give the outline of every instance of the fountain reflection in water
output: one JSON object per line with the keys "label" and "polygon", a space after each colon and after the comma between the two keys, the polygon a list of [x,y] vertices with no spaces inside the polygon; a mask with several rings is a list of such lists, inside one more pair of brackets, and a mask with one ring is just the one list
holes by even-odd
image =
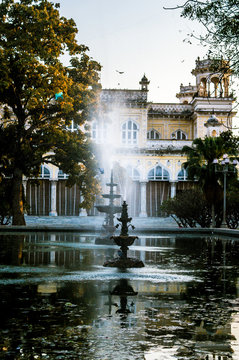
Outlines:
{"label": "fountain reflection in water", "polygon": [[135,291],[134,291],[133,287],[129,284],[127,279],[120,279],[119,283],[117,284],[113,290],[113,291],[110,292],[111,295],[116,295],[120,297],[120,306],[116,313],[120,314],[124,314],[126,315],[132,312],[130,308],[135,304],[132,301],[130,305],[128,305],[127,301],[127,297],[130,296],[135,296],[139,293]]}

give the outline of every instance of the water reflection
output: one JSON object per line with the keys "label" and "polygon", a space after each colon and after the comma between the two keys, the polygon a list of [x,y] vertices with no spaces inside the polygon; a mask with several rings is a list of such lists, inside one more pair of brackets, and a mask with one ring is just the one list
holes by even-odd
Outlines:
{"label": "water reflection", "polygon": [[211,237],[206,238],[146,237],[140,239],[132,246],[131,255],[142,259],[146,265],[144,269],[131,269],[127,271],[103,268],[103,264],[107,256],[112,257],[117,250],[114,246],[97,246],[93,235],[37,233],[33,234],[0,236],[0,288],[1,294],[0,359],[101,359],[145,359],[149,360],[156,359],[204,359],[212,360],[239,359],[239,283],[238,264],[239,246],[237,241],[229,241]]}
{"label": "water reflection", "polygon": [[116,312],[117,313],[126,315],[132,312],[132,309],[134,305],[133,300],[130,305],[128,305],[127,300],[128,297],[135,296],[139,293],[137,292],[135,292],[133,288],[129,283],[127,279],[120,279],[118,283],[114,288],[113,291],[109,291],[110,295],[116,295],[120,297],[120,306],[116,305],[118,307],[119,307]]}

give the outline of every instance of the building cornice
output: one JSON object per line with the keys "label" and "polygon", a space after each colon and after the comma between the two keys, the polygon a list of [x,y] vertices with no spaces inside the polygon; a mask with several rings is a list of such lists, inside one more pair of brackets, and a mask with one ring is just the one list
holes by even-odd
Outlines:
{"label": "building cornice", "polygon": [[168,118],[174,118],[178,119],[179,118],[188,119],[192,116],[193,110],[192,106],[188,104],[169,103],[155,104],[151,103],[148,107],[148,117],[151,118],[159,117]]}

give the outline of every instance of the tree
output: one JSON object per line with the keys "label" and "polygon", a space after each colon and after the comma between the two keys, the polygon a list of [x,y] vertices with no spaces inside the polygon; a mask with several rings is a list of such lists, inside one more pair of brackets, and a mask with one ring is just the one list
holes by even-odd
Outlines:
{"label": "tree", "polygon": [[[209,53],[215,58],[220,58],[222,57],[230,61],[230,66],[237,75],[239,75],[239,62],[238,58],[239,44],[239,4],[237,0],[219,0],[221,1],[209,0],[202,1],[196,0],[186,0],[182,6],[178,6],[177,8],[181,8],[181,16],[198,21],[205,27],[205,34],[200,34],[198,37],[203,44],[209,45]],[[193,33],[191,36],[195,36]]]}
{"label": "tree", "polygon": [[[85,200],[82,206],[89,207],[97,190],[97,184],[95,178],[95,161],[91,149],[90,142],[85,133],[83,127],[85,121],[89,119],[97,104],[97,95],[100,89],[99,80],[100,65],[87,55],[88,47],[77,44],[76,37],[77,30],[74,21],[60,16],[59,9],[59,4],[54,4],[46,0],[2,0],[0,7],[0,101],[2,108],[2,126],[0,130],[0,138],[2,142],[0,146],[0,168],[1,176],[7,176],[12,178],[12,200],[13,224],[25,224],[23,209],[22,183],[23,175],[27,177],[38,176],[41,163],[51,163],[61,168],[65,173],[69,174],[69,186],[76,182],[80,187]],[[60,59],[62,54],[68,54],[70,58],[70,66],[64,66]],[[67,130],[72,121],[79,127],[75,133]]]}
{"label": "tree", "polygon": [[[215,172],[213,161],[215,158],[220,159],[224,154],[228,154],[230,156],[237,156],[238,150],[239,138],[233,136],[231,130],[223,133],[218,137],[207,137],[204,139],[198,138],[193,141],[192,147],[186,146],[183,147],[182,152],[187,155],[187,162],[184,163],[184,168],[188,170],[188,175],[189,179],[194,180],[196,179],[201,187],[207,202],[212,206],[212,214],[213,222],[215,219],[215,207],[221,208],[223,192],[221,184],[222,184],[222,175]],[[231,177],[234,178],[236,174],[232,173]]]}
{"label": "tree", "polygon": [[0,225],[7,225],[10,223],[12,214],[11,201],[10,202],[11,196],[11,180],[9,179],[7,180],[5,180],[0,183]]}

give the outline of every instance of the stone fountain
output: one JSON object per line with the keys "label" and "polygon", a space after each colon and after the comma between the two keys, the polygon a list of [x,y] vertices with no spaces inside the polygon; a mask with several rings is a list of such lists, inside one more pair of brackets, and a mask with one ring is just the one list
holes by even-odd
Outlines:
{"label": "stone fountain", "polygon": [[114,233],[116,229],[114,225],[114,214],[119,213],[121,212],[122,208],[121,206],[118,206],[114,204],[114,200],[121,197],[122,196],[114,193],[114,189],[117,185],[113,180],[113,170],[111,170],[111,179],[110,183],[105,184],[110,187],[110,191],[109,194],[103,194],[102,197],[110,200],[108,205],[97,205],[95,206],[99,212],[104,213],[106,214],[105,221],[106,222],[102,225],[103,231],[103,236],[99,238],[97,238],[95,242],[98,244],[112,244],[114,243],[111,237]]}
{"label": "stone fountain", "polygon": [[[119,257],[108,260],[104,263],[104,266],[109,267],[127,268],[140,267],[144,267],[144,263],[142,261],[135,258],[131,258],[127,256],[128,247],[131,246],[138,237],[136,236],[128,236],[128,230],[131,226],[133,230],[135,226],[128,224],[133,219],[128,217],[127,205],[125,200],[122,205],[122,209],[121,218],[117,218],[121,223],[121,233],[117,236],[110,236],[119,247],[120,245]],[[117,229],[120,225],[119,224],[115,226]]]}

